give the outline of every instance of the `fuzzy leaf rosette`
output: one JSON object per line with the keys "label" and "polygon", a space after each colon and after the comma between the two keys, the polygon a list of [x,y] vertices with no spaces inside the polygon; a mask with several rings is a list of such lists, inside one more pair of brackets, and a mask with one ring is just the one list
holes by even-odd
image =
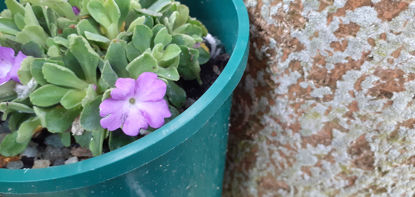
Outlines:
{"label": "fuzzy leaf rosette", "polygon": [[206,63],[210,57],[209,51],[203,43],[203,39],[207,34],[207,30],[201,22],[189,16],[189,8],[172,0],[4,0],[8,9],[0,13],[0,112],[10,131],[0,144],[0,155],[8,157],[17,155],[24,151],[33,136],[45,129],[49,132],[59,134],[64,145],[70,146],[73,138],[80,145],[90,149],[94,156],[102,154],[105,141],[111,150],[115,149],[136,139],[138,134],[147,133],[161,126],[178,114],[178,109],[183,107],[186,99],[185,91],[175,83],[180,79],[200,81],[200,65]]}

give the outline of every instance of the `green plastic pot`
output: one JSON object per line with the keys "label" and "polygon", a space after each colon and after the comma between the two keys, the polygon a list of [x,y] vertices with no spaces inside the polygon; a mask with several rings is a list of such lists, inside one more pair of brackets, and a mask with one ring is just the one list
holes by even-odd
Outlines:
{"label": "green plastic pot", "polygon": [[0,169],[0,196],[143,196],[150,197],[185,196],[221,196],[227,144],[229,119],[232,93],[242,76],[246,66],[249,44],[249,22],[247,12],[242,0],[182,0],[182,2],[190,7],[191,15],[201,20],[208,28],[210,32],[222,41],[231,57],[223,72],[205,94],[183,113],[161,128],[137,141],[109,153],[73,164],[42,169],[12,170]]}

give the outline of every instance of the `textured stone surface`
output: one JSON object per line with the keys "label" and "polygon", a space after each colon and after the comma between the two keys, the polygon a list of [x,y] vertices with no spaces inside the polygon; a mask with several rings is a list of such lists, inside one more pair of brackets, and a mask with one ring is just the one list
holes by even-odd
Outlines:
{"label": "textured stone surface", "polygon": [[368,195],[399,196],[411,196],[415,194],[415,103],[415,1],[381,0],[244,0],[250,13],[252,38],[248,70],[235,96],[233,119],[224,192],[224,196],[364,196]]}

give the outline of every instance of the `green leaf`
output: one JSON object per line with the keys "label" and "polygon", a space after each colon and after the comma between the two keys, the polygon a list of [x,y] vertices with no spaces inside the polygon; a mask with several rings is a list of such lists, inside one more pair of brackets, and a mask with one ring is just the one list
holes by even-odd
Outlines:
{"label": "green leaf", "polygon": [[47,85],[42,86],[34,91],[30,96],[30,100],[32,103],[34,105],[42,107],[48,107],[59,103],[64,95],[69,91],[68,89],[56,86],[51,84],[47,84]]}
{"label": "green leaf", "polygon": [[199,51],[196,49],[184,47],[181,47],[182,52],[180,58],[180,63],[178,69],[181,76],[186,80],[192,80],[197,79],[199,83],[201,83],[200,74],[201,69],[198,61]]}
{"label": "green leaf", "polygon": [[23,44],[25,44],[32,41],[42,46],[44,46],[46,45],[46,41],[48,37],[46,33],[44,31],[42,27],[38,26],[26,26],[23,30],[16,35],[16,37],[17,41]]}
{"label": "green leaf", "polygon": [[128,28],[127,32],[133,32],[136,26],[139,25],[143,25],[146,19],[146,17],[145,16],[141,16],[137,18],[133,21],[131,23]]}
{"label": "green leaf", "polygon": [[6,0],[4,1],[8,9],[11,10],[11,11],[13,15],[17,14],[21,14],[23,16],[25,12],[24,7],[19,3],[15,0]]}
{"label": "green leaf", "polygon": [[161,17],[162,15],[161,13],[153,11],[154,10],[142,9],[135,9],[136,11],[142,14],[154,17]]}
{"label": "green leaf", "polygon": [[59,65],[51,63],[46,63],[43,65],[42,72],[43,74],[45,79],[50,83],[66,87],[70,87],[78,89],[83,89],[89,86],[88,85],[85,81],[84,81],[80,79],[70,70],[69,69]]}
{"label": "green leaf", "polygon": [[72,9],[72,7],[67,1],[63,0],[25,0],[35,5],[44,6],[50,7],[60,15],[72,20],[75,20],[77,17],[74,13]]}
{"label": "green leaf", "polygon": [[101,96],[97,97],[91,102],[85,105],[84,108],[81,113],[80,118],[81,125],[85,130],[92,131],[98,130],[102,129],[100,122],[101,118],[99,114],[99,106],[101,103]]}
{"label": "green leaf", "polygon": [[20,143],[16,142],[17,134],[17,132],[14,132],[7,135],[6,136],[0,144],[0,155],[7,157],[10,157],[15,156],[19,154],[25,150],[30,140],[24,143]]}
{"label": "green leaf", "polygon": [[166,94],[170,103],[174,105],[175,107],[180,108],[185,104],[187,96],[185,90],[172,81],[169,81],[167,84],[167,89]]}
{"label": "green leaf", "polygon": [[21,30],[23,30],[25,26],[24,17],[24,15],[19,13],[17,13],[13,16],[13,20],[17,27]]}
{"label": "green leaf", "polygon": [[160,67],[156,73],[160,77],[173,81],[178,81],[180,78],[179,71],[178,73],[177,67],[173,66],[171,66],[166,68]]}
{"label": "green leaf", "polygon": [[206,27],[198,20],[194,18],[189,18],[188,23],[192,24],[198,27],[202,30],[202,34],[201,36],[205,37],[208,33],[208,31]]}
{"label": "green leaf", "polygon": [[198,60],[200,65],[202,65],[206,63],[210,60],[211,57],[209,51],[208,52],[205,48],[201,47],[199,48],[198,49],[199,53],[199,57]]}
{"label": "green leaf", "polygon": [[75,108],[70,110],[67,110],[60,106],[56,106],[51,108],[46,108],[34,107],[34,110],[37,116],[40,120],[43,127],[49,129],[47,130],[53,133],[59,133],[64,132],[70,128],[75,118],[79,116],[80,109],[79,108]]}
{"label": "green leaf", "polygon": [[16,113],[11,113],[8,120],[7,119],[8,126],[11,131],[16,131],[19,127],[23,121],[27,120],[32,114],[23,113],[15,112]]}
{"label": "green leaf", "polygon": [[17,135],[16,140],[17,143],[25,143],[28,141],[30,141],[36,129],[41,126],[40,121],[37,117],[35,117],[27,120],[22,123],[17,131]]}
{"label": "green leaf", "polygon": [[85,76],[83,72],[79,62],[78,61],[70,51],[68,50],[63,57],[63,60],[65,67],[69,68],[72,71],[81,79],[85,79]]}
{"label": "green leaf", "polygon": [[105,101],[104,100],[111,97],[111,93],[112,89],[108,89],[103,93],[101,101]]}
{"label": "green leaf", "polygon": [[29,5],[31,4],[26,4],[25,8],[23,9],[25,9],[24,20],[25,24],[29,26],[40,26],[40,25],[31,6]]}
{"label": "green leaf", "polygon": [[84,107],[91,102],[97,97],[96,88],[96,86],[94,84],[90,84],[86,90],[86,95],[82,101],[82,104],[81,102],[82,107]]}
{"label": "green leaf", "polygon": [[136,140],[134,137],[129,136],[125,135],[122,131],[118,130],[110,132],[109,137],[108,145],[109,145],[110,150],[112,151],[130,143]]}
{"label": "green leaf", "polygon": [[89,146],[89,148],[93,156],[98,156],[102,154],[103,150],[103,144],[105,137],[105,133],[107,132],[103,129],[102,128],[92,131],[92,137]]}
{"label": "green leaf", "polygon": [[82,101],[86,95],[86,93],[85,91],[73,90],[69,90],[62,98],[60,101],[61,105],[66,109],[71,109],[77,107],[81,105]]}
{"label": "green leaf", "polygon": [[23,44],[21,50],[25,55],[35,57],[44,57],[45,55],[43,49],[38,43],[30,41],[29,43]]}
{"label": "green leaf", "polygon": [[0,102],[7,101],[11,100],[17,96],[15,90],[16,83],[14,81],[10,81],[2,85],[0,85]]}
{"label": "green leaf", "polygon": [[127,77],[128,73],[125,68],[126,67],[128,63],[126,51],[127,45],[126,41],[120,40],[112,40],[110,44],[106,54],[105,59],[109,61],[112,67],[119,77]]}
{"label": "green leaf", "polygon": [[132,39],[132,43],[134,44],[135,48],[139,50],[142,53],[149,48],[150,48],[153,35],[153,31],[148,27],[145,25],[137,25],[135,28],[134,33]]}
{"label": "green leaf", "polygon": [[115,72],[112,68],[109,62],[107,61],[105,61],[102,72],[101,76],[101,80],[105,85],[106,86],[105,89],[107,89],[111,87],[114,87],[115,83],[118,78],[117,74]]}
{"label": "green leaf", "polygon": [[177,35],[173,35],[173,39],[172,42],[178,45],[182,46],[193,47],[196,43],[195,39],[192,37],[188,35],[184,34],[175,34]]}
{"label": "green leaf", "polygon": [[185,34],[190,35],[194,37],[197,36],[201,38],[201,37],[203,33],[202,29],[198,26],[190,24],[189,25],[188,23],[181,26],[174,30],[173,34]]}
{"label": "green leaf", "polygon": [[168,45],[164,52],[162,57],[160,61],[165,62],[169,61],[175,58],[179,57],[180,53],[181,53],[181,51],[180,47],[175,44],[172,44]]}
{"label": "green leaf", "polygon": [[52,38],[54,43],[58,45],[64,46],[66,48],[70,47],[69,46],[69,41],[67,39],[57,36],[58,37],[54,37]]}
{"label": "green leaf", "polygon": [[30,71],[32,62],[34,61],[34,58],[29,56],[22,61],[20,69],[18,71],[18,75],[19,79],[22,84],[27,84],[32,78],[31,72]]}
{"label": "green leaf", "polygon": [[47,52],[47,55],[50,57],[61,57],[60,50],[58,46],[54,45],[50,47],[49,48]]}
{"label": "green leaf", "polygon": [[120,15],[118,23],[120,24],[118,25],[121,25],[123,21],[124,22],[126,18],[130,8],[131,0],[115,0],[115,2],[117,5],[119,9],[121,15]]}
{"label": "green leaf", "polygon": [[86,19],[81,19],[83,20],[80,20],[76,27],[77,29],[78,34],[81,35],[85,35],[84,32],[87,31],[92,33],[99,34],[99,32],[96,28],[90,21]]}
{"label": "green leaf", "polygon": [[24,54],[28,56],[39,57],[45,57],[43,48],[37,43],[31,41],[27,43],[22,45],[22,49],[21,50]]}
{"label": "green leaf", "polygon": [[74,135],[75,140],[80,146],[85,148],[89,148],[89,145],[92,139],[92,132],[88,131],[83,131],[85,132],[81,135]]}
{"label": "green leaf", "polygon": [[163,27],[163,28],[159,30],[154,39],[154,45],[158,44],[159,43],[163,44],[163,46],[165,46],[169,44],[172,40],[172,36],[168,33],[168,31],[166,27]]}
{"label": "green leaf", "polygon": [[86,31],[85,32],[84,31],[85,35],[85,36],[88,40],[102,43],[109,43],[110,41],[107,37],[97,34]]}
{"label": "green leaf", "polygon": [[15,102],[4,102],[0,103],[0,111],[4,112],[9,111],[15,111],[21,113],[34,113],[33,109],[28,106],[27,105]]}
{"label": "green leaf", "polygon": [[128,60],[131,61],[132,61],[140,55],[141,55],[141,52],[137,49],[135,47],[132,42],[131,42],[127,44],[126,52]]}
{"label": "green leaf", "polygon": [[90,0],[87,6],[88,11],[93,18],[99,23],[103,26],[106,27],[110,26],[114,21],[118,22],[118,20],[121,14],[119,9],[118,7],[113,0],[107,0],[106,2],[102,3],[101,1],[95,0]]}
{"label": "green leaf", "polygon": [[71,144],[71,136],[70,132],[62,132],[64,133],[59,133],[61,140],[62,144],[66,147],[69,147]]}
{"label": "green leaf", "polygon": [[30,70],[31,68],[31,73],[33,77],[36,81],[38,84],[43,85],[47,83],[43,76],[42,69],[43,65],[45,62],[45,60],[41,59],[34,59],[34,62],[33,60]]}
{"label": "green leaf", "polygon": [[[109,18],[112,24],[117,24],[119,19],[120,19],[121,15],[121,14],[120,10],[118,6],[115,2],[114,0],[106,0],[105,2],[104,0],[104,5],[106,14]],[[120,3],[126,0],[119,0]],[[126,6],[124,5],[128,3],[126,3],[126,2],[121,6]],[[129,6],[129,5],[125,5],[127,6]],[[125,12],[124,16],[126,14]]]}
{"label": "green leaf", "polygon": [[92,48],[87,41],[87,40],[80,36],[72,35],[70,37],[69,35],[70,50],[71,52],[78,61],[83,71],[87,81],[90,83],[96,83],[96,75],[97,69],[100,59],[99,55]]}
{"label": "green leaf", "polygon": [[156,1],[146,9],[151,10],[155,12],[159,12],[164,8],[169,5],[172,1],[170,0],[158,0]]}
{"label": "green leaf", "polygon": [[174,29],[175,29],[180,26],[184,24],[188,21],[189,17],[189,8],[186,6],[182,4],[181,4],[177,6],[177,10],[178,14],[177,13],[176,20],[174,22]]}
{"label": "green leaf", "polygon": [[12,19],[4,18],[0,18],[0,32],[3,33],[12,35],[16,35],[19,31],[18,27],[15,25]]}
{"label": "green leaf", "polygon": [[77,32],[76,26],[76,22],[72,20],[67,19],[67,18],[60,17],[58,18],[57,19],[57,25],[59,30],[58,35],[59,33],[59,36],[66,38],[70,35],[72,34],[76,34]]}
{"label": "green leaf", "polygon": [[154,73],[158,71],[158,67],[156,59],[149,53],[146,52],[141,55],[128,64],[126,68],[129,73],[130,73],[130,77],[134,78],[134,79],[138,78],[139,75],[144,72],[154,72]]}
{"label": "green leaf", "polygon": [[160,43],[156,45],[155,45],[152,50],[152,53],[151,53],[154,58],[158,61],[160,60],[163,55],[164,51],[164,46]]}
{"label": "green leaf", "polygon": [[49,30],[50,35],[53,37],[55,37],[57,34],[58,27],[57,26],[57,17],[55,12],[50,8],[48,8],[42,7],[42,9],[45,21],[46,21],[46,24]]}

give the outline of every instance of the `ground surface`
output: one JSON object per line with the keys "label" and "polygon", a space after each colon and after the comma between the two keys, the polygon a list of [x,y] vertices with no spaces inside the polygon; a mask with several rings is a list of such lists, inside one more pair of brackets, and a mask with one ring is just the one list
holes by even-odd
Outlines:
{"label": "ground surface", "polygon": [[246,0],[252,25],[251,52],[247,72],[238,90],[235,94],[234,111],[224,195],[229,196],[344,196],[355,195],[412,196],[415,192],[415,126],[415,1],[377,0]]}

